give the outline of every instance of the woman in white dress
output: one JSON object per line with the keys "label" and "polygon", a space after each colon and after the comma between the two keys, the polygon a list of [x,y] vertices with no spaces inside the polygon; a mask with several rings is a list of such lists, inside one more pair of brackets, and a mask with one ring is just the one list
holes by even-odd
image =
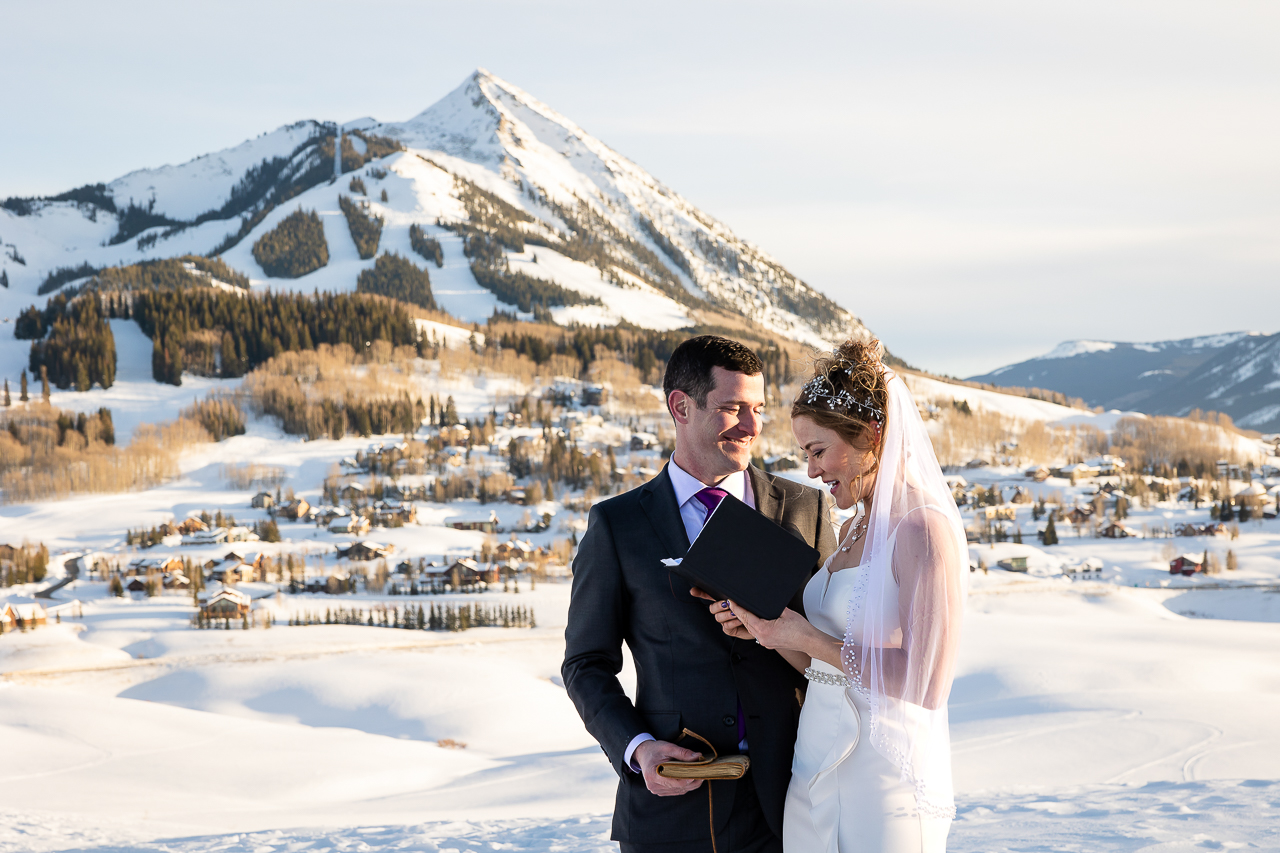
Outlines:
{"label": "woman in white dress", "polygon": [[902,379],[882,367],[878,342],[847,342],[819,363],[792,407],[793,433],[808,456],[808,475],[825,483],[840,508],[862,507],[841,529],[840,546],[803,592],[807,618],[789,609],[777,620],[762,620],[731,602],[711,605],[727,634],[753,638],[782,654],[810,680],[800,720],[784,822],[784,847],[790,853],[933,853],[943,852],[954,812],[946,705],[954,672],[967,579],[967,547],[962,524],[914,402]]}

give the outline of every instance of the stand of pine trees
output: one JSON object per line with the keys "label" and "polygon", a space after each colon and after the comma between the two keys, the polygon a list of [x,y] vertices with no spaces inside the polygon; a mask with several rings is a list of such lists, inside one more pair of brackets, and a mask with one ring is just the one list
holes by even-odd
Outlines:
{"label": "stand of pine trees", "polygon": [[356,246],[360,259],[370,259],[376,254],[384,221],[382,217],[366,213],[362,207],[343,195],[338,196],[339,205],[347,221],[350,234]]}
{"label": "stand of pine trees", "polygon": [[19,584],[38,583],[46,577],[49,554],[47,547],[43,543],[33,546],[24,542],[22,546],[14,549],[12,559],[0,564],[0,587],[7,587]]}
{"label": "stand of pine trees", "polygon": [[281,352],[314,349],[319,343],[347,344],[361,351],[369,341],[384,340],[395,346],[418,344],[416,327],[402,305],[364,295],[342,294],[307,295],[275,292],[245,297],[218,290],[205,288],[134,293],[128,300],[109,301],[111,316],[132,316],[154,343],[153,374],[157,381],[180,384],[184,350],[188,337],[200,330],[220,332],[219,375],[228,378],[239,377]]}
{"label": "stand of pine trees", "polygon": [[[65,390],[74,386],[77,391],[88,391],[94,383],[105,389],[114,384],[116,361],[114,338],[96,297],[82,297],[72,300],[60,295],[50,300],[42,318],[48,333],[47,340],[33,339],[29,357],[29,367],[33,374],[40,374],[43,367],[50,382],[60,389]],[[30,314],[32,307],[19,320],[29,325],[35,321]]]}
{"label": "stand of pine trees", "polygon": [[377,258],[374,268],[361,271],[357,281],[357,292],[391,298],[432,310],[437,308],[432,292],[428,273],[396,253],[383,253]]}
{"label": "stand of pine trees", "polygon": [[[551,307],[584,304],[601,304],[597,297],[584,295],[564,288],[552,282],[530,276],[522,272],[511,273],[504,258],[500,261],[475,260],[471,265],[472,272],[478,283],[495,294],[500,301],[515,306],[522,312],[540,314]],[[478,244],[488,239],[484,234],[479,234],[464,244],[464,252],[468,249],[479,251]]]}
{"label": "stand of pine trees", "polygon": [[420,398],[411,398],[406,394],[393,398],[369,399],[362,400],[349,396],[341,400],[326,398],[318,401],[309,399],[303,389],[292,383],[274,383],[263,388],[255,397],[255,403],[264,413],[279,418],[283,432],[294,435],[306,435],[310,441],[324,437],[337,440],[350,433],[368,437],[375,434],[410,434],[415,432],[428,410]]}
{"label": "stand of pine trees", "polygon": [[443,267],[443,254],[442,249],[438,241],[427,235],[423,228],[416,224],[411,224],[409,231],[410,244],[413,251],[425,259],[433,261],[438,268]]}
{"label": "stand of pine trees", "polygon": [[342,607],[327,607],[322,615],[308,611],[291,616],[288,622],[289,626],[322,625],[360,625],[401,629],[458,632],[480,627],[527,628],[537,627],[533,607],[520,606],[469,604],[430,604],[426,606],[411,603],[406,605],[383,605],[366,610]]}
{"label": "stand of pine trees", "polygon": [[82,262],[78,267],[59,267],[49,273],[36,291],[38,295],[43,295],[60,288],[72,280],[94,275],[100,270],[86,262]]}
{"label": "stand of pine trees", "polygon": [[93,279],[85,285],[84,290],[95,290],[105,293],[128,291],[163,290],[208,286],[210,277],[246,290],[250,287],[247,276],[229,267],[218,257],[206,257],[195,255],[186,255],[181,257],[140,262],[124,266],[110,267],[97,271]]}
{"label": "stand of pine trees", "polygon": [[254,257],[267,275],[273,277],[297,278],[327,265],[329,258],[329,252],[322,222],[315,211],[304,212],[300,209],[285,218],[273,229],[258,239],[252,249]]}

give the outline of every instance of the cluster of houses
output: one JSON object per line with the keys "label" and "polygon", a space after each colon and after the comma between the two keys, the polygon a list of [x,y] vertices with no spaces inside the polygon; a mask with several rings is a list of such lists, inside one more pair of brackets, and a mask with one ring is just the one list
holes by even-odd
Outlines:
{"label": "cluster of houses", "polygon": [[[139,557],[130,561],[121,576],[122,589],[127,593],[146,593],[148,583],[156,583],[161,590],[182,591],[190,589],[192,581],[184,561],[173,555]],[[192,565],[191,569],[201,572],[203,581],[233,585],[240,582],[264,581],[271,560],[264,552],[241,549],[232,549],[219,558],[212,558]]]}
{"label": "cluster of houses", "polygon": [[313,506],[305,498],[297,497],[277,505],[273,496],[268,492],[260,492],[250,501],[253,507],[266,509],[275,517],[298,522],[312,522],[340,535],[363,535],[371,526],[397,527],[416,522],[417,516],[415,505],[405,497],[408,489],[392,484],[384,485],[382,498],[369,495],[369,489],[360,483],[347,483],[340,492],[341,497],[352,504],[352,508],[345,506]]}
{"label": "cluster of houses", "polygon": [[395,594],[408,594],[440,591],[447,587],[456,590],[476,590],[500,583],[537,567],[544,577],[567,576],[569,571],[567,567],[552,560],[550,552],[544,548],[539,548],[526,540],[519,540],[513,535],[511,539],[500,543],[492,549],[492,558],[486,563],[474,556],[430,561],[422,560],[415,562],[407,559],[400,562],[388,580],[386,591]]}
{"label": "cluster of houses", "polygon": [[1073,483],[1098,477],[1115,476],[1122,474],[1127,464],[1118,457],[1110,455],[1102,455],[1084,461],[1056,467],[1051,467],[1040,465],[1033,465],[1024,470],[1024,476],[1041,483],[1052,476],[1069,480]]}

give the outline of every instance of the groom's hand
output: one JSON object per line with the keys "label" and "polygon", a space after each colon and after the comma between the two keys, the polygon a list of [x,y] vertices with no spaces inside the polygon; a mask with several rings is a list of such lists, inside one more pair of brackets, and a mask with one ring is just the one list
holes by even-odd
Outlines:
{"label": "groom's hand", "polygon": [[675,779],[660,776],[657,771],[658,764],[667,760],[690,761],[701,759],[701,754],[664,741],[653,740],[644,742],[637,746],[632,757],[640,767],[648,789],[653,794],[661,797],[682,795],[701,786],[703,780]]}

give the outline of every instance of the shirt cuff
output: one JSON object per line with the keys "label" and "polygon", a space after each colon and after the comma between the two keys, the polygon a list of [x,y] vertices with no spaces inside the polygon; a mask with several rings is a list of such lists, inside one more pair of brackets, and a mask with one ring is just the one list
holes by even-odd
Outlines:
{"label": "shirt cuff", "polygon": [[633,760],[633,755],[638,746],[643,742],[657,740],[654,736],[646,732],[638,735],[633,738],[628,745],[624,753],[624,764],[635,773],[641,773],[641,769]]}

